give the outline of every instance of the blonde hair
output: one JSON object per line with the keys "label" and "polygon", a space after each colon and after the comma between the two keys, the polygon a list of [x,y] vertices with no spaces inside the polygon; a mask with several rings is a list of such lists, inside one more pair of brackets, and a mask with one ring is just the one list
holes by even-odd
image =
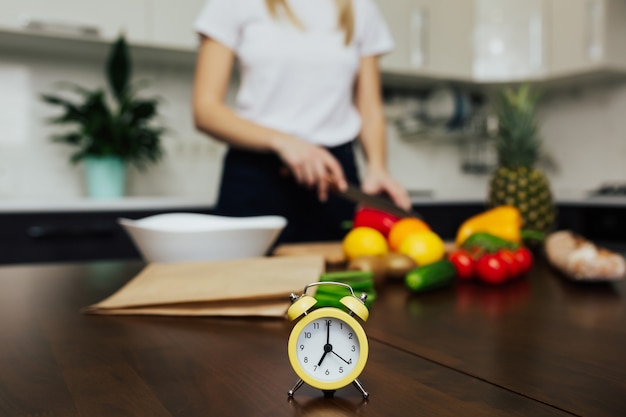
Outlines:
{"label": "blonde hair", "polygon": [[[335,0],[338,10],[338,28],[344,32],[344,41],[347,46],[350,43],[353,37],[354,31],[354,15],[351,0]],[[301,22],[293,12],[285,0],[265,0],[268,9],[273,18],[278,19],[280,18],[280,11],[284,12],[287,18],[297,27],[303,29],[304,27]]]}

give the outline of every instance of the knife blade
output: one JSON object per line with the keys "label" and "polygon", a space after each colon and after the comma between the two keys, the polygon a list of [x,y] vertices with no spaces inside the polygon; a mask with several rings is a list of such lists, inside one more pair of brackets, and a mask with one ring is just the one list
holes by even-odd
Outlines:
{"label": "knife blade", "polygon": [[411,217],[422,218],[422,216],[417,212],[413,210],[405,210],[399,207],[390,199],[384,196],[367,194],[354,184],[349,183],[345,191],[341,191],[333,187],[332,190],[335,194],[345,199],[361,205],[367,207],[381,210],[400,218]]}

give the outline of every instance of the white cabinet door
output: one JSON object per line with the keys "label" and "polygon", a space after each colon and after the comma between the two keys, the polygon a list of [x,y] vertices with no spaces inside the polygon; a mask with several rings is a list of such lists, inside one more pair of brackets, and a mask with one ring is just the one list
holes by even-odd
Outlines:
{"label": "white cabinet door", "polygon": [[193,24],[199,13],[208,0],[184,0],[180,1],[164,0],[151,0],[151,42],[159,46],[185,50],[195,50],[198,45],[198,37],[193,30]]}
{"label": "white cabinet door", "polygon": [[472,41],[474,28],[474,0],[429,0],[427,16],[426,68],[431,72],[438,74],[443,77],[447,77],[466,80],[471,78],[473,55],[473,45]]}
{"label": "white cabinet door", "polygon": [[471,41],[473,26],[473,0],[377,0],[378,6],[392,33],[396,46],[393,52],[385,56],[381,61],[381,69],[388,72],[440,77],[448,77],[466,79],[471,75],[472,49]]}
{"label": "white cabinet door", "polygon": [[115,39],[122,32],[126,34],[127,39],[131,42],[143,42],[147,39],[146,18],[146,0],[21,0],[19,1],[1,1],[0,6],[0,28],[8,30],[35,32],[52,36],[67,36],[97,38],[105,40]]}
{"label": "white cabinet door", "polygon": [[376,0],[380,12],[389,28],[395,44],[394,50],[381,58],[381,67],[383,71],[398,72],[411,72],[410,57],[410,52],[411,48],[409,36],[409,31],[411,16],[411,6],[412,0]]}
{"label": "white cabinet door", "polygon": [[505,81],[524,80],[542,77],[546,73],[547,67],[545,57],[545,21],[544,0],[475,0],[475,20],[473,78],[478,81]]}
{"label": "white cabinet door", "polygon": [[622,0],[550,0],[550,67],[552,75],[561,76],[610,67],[611,69],[626,68],[626,2]]}

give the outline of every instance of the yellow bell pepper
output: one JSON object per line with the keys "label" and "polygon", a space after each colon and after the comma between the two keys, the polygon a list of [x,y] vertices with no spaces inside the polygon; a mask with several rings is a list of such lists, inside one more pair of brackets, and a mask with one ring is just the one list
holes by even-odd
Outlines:
{"label": "yellow bell pepper", "polygon": [[523,221],[520,212],[516,207],[508,205],[502,205],[471,217],[462,223],[457,232],[456,239],[456,245],[461,246],[466,239],[475,232],[485,232],[509,241],[517,243],[521,243],[521,230]]}

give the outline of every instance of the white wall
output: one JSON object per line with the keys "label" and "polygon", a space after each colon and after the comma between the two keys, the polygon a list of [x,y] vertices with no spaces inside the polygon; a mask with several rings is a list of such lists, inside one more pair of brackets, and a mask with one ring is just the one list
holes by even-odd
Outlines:
{"label": "white wall", "polygon": [[[37,96],[43,92],[52,92],[56,81],[68,80],[86,86],[103,86],[102,62],[72,58],[37,57],[33,54],[1,53],[0,58],[0,199],[22,199],[79,198],[84,196],[81,167],[68,164],[69,149],[64,145],[50,143],[51,127],[44,123],[45,118],[55,113],[55,109],[41,102]],[[616,85],[579,88],[549,96],[541,111],[542,129],[546,148],[559,166],[559,172],[548,172],[557,195],[581,194],[608,180],[626,182],[626,81]],[[145,93],[159,95],[167,99],[162,107],[163,121],[171,130],[165,138],[167,156],[159,165],[144,172],[131,171],[128,194],[132,196],[161,196],[202,198],[214,202],[218,182],[222,146],[196,132],[192,124],[190,106],[193,67],[187,66],[150,64],[136,67],[137,78],[148,78],[151,84]],[[408,141],[400,138],[391,126],[388,130],[390,166],[393,173],[408,189],[433,189],[438,197],[459,197],[482,198],[486,195],[487,175],[465,175],[460,168],[460,149],[456,145],[434,141]]]}
{"label": "white wall", "polygon": [[602,85],[574,87],[568,91],[547,98],[542,113],[542,130],[546,150],[556,161],[558,170],[550,174],[551,183],[557,195],[569,195],[596,189],[602,182],[616,182],[626,184],[626,81]]}
{"label": "white wall", "polygon": [[[575,85],[546,90],[538,115],[545,153],[555,166],[541,164],[549,178],[554,192],[560,198],[582,197],[605,182],[626,183],[626,74],[623,81],[618,82]],[[465,174],[460,169],[462,148],[444,140],[420,140],[407,141],[400,138],[393,129],[389,129],[391,168],[408,188],[423,189],[433,188],[440,197],[486,197],[489,174]]]}
{"label": "white wall", "polygon": [[[72,149],[66,145],[52,142],[49,136],[59,128],[47,124],[44,119],[59,113],[59,109],[44,103],[39,98],[40,93],[57,93],[55,82],[70,81],[88,88],[104,87],[103,62],[92,59],[40,57],[30,54],[2,53],[0,57],[0,115],[0,165],[0,198],[8,199],[33,198],[39,199],[58,198],[82,198],[85,194],[81,164],[73,165],[68,162]],[[172,196],[205,198],[212,201],[215,195],[222,146],[195,131],[190,110],[193,69],[189,66],[143,64],[139,63],[135,69],[135,80],[147,80],[150,85],[142,92],[147,96],[158,96],[165,99],[160,108],[162,116],[160,120],[169,130],[164,139],[166,157],[158,164],[141,173],[131,168],[128,184],[128,196]]]}

